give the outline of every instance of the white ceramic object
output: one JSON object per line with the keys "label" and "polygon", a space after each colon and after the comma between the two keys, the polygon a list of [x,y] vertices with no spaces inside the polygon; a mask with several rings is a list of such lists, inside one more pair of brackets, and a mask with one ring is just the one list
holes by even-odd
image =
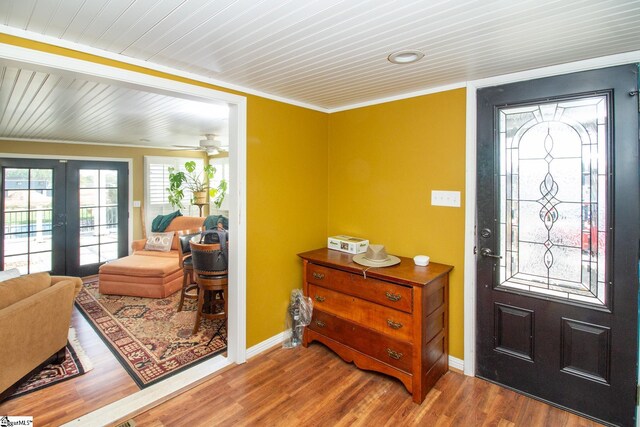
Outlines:
{"label": "white ceramic object", "polygon": [[430,260],[429,256],[423,255],[418,255],[413,258],[414,259],[414,263],[419,266],[426,266],[429,264],[429,260]]}

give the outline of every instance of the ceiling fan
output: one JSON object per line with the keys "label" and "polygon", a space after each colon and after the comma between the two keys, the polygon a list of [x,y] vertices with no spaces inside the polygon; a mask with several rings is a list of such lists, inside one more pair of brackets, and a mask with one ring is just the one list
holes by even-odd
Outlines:
{"label": "ceiling fan", "polygon": [[209,155],[215,155],[224,152],[228,152],[228,147],[223,147],[221,141],[216,139],[216,134],[205,134],[205,139],[199,141],[199,146],[172,145],[182,150],[205,151]]}

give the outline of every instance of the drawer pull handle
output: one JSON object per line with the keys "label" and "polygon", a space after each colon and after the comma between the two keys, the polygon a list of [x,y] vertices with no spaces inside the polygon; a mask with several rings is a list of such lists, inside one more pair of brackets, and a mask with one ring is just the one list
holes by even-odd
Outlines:
{"label": "drawer pull handle", "polygon": [[325,322],[324,322],[320,320],[316,320],[315,322],[317,326],[322,328],[326,326]]}
{"label": "drawer pull handle", "polygon": [[314,297],[316,301],[320,302],[324,302],[325,301],[325,297],[317,295]]}
{"label": "drawer pull handle", "polygon": [[388,299],[395,302],[400,300],[401,299],[401,295],[399,294],[395,294],[389,291],[386,291],[385,294]]}
{"label": "drawer pull handle", "polygon": [[324,278],[326,276],[322,273],[314,272],[312,274],[314,278],[320,280]]}
{"label": "drawer pull handle", "polygon": [[389,356],[390,357],[396,360],[398,360],[402,358],[403,357],[403,353],[394,351],[389,348],[387,348],[387,352]]}
{"label": "drawer pull handle", "polygon": [[395,329],[399,329],[404,326],[403,325],[403,324],[399,322],[396,322],[390,319],[387,319],[387,323],[390,328]]}

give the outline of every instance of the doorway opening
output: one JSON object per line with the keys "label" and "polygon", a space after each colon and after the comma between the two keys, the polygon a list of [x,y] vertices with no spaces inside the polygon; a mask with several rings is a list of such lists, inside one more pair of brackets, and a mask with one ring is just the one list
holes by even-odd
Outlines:
{"label": "doorway opening", "polygon": [[[175,81],[67,57],[63,57],[14,46],[5,46],[0,54],[2,64],[46,71],[60,75],[83,76],[90,80],[110,83],[121,87],[132,88],[146,92],[219,105],[224,103],[228,108],[228,127],[230,176],[227,200],[229,204],[229,231],[233,238],[234,244],[230,246],[229,263],[229,281],[234,283],[229,293],[228,349],[226,358],[217,357],[199,364],[197,368],[185,371],[159,384],[147,388],[135,394],[135,399],[128,397],[81,418],[88,423],[95,419],[100,423],[116,420],[142,406],[151,406],[154,402],[189,386],[223,367],[233,363],[244,363],[246,356],[246,230],[244,209],[246,204],[246,101],[244,97]],[[128,217],[132,218],[133,199],[130,193],[125,207]],[[127,402],[135,401],[137,406],[133,408]],[[132,237],[129,230],[128,246]],[[49,140],[40,140],[44,142],[56,142]]]}

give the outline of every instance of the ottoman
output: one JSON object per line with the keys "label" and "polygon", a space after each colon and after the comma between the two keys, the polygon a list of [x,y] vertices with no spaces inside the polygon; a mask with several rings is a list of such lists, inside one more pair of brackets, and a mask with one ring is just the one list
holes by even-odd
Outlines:
{"label": "ottoman", "polygon": [[99,293],[106,294],[122,295],[155,298],[164,298],[174,293],[182,288],[183,272],[179,266],[178,255],[171,253],[167,253],[160,257],[158,251],[152,255],[145,251],[140,251],[128,256],[103,264],[99,269]]}

